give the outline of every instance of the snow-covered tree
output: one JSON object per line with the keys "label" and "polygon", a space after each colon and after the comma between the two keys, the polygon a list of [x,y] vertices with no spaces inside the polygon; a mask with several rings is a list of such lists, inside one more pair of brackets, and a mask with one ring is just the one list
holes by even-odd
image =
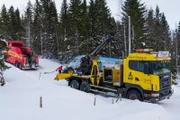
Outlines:
{"label": "snow-covered tree", "polygon": [[32,1],[29,1],[26,8],[25,15],[25,20],[26,26],[25,24],[26,37],[26,41],[25,39],[26,43],[25,41],[27,47],[29,47],[33,48],[33,43],[32,45],[33,41],[31,32],[32,28],[33,14],[33,6],[31,2]]}
{"label": "snow-covered tree", "polygon": [[41,3],[37,0],[36,0],[33,11],[34,20],[33,18],[31,33],[33,42],[32,45],[33,43],[33,47],[36,53],[40,55],[43,53],[43,45],[42,32],[43,26],[42,28],[43,24],[43,20],[42,7],[40,4]]}
{"label": "snow-covered tree", "polygon": [[[139,0],[126,0],[124,3],[123,7],[122,8],[123,11],[122,16],[123,14],[122,20],[124,25],[125,23],[126,31],[128,31],[128,16],[130,16],[131,20],[131,32],[132,34],[134,30],[134,41],[132,41],[132,50],[139,48],[142,48],[142,42],[145,42],[146,36],[145,37],[146,32],[145,23],[145,18],[146,8],[144,3],[143,3]],[[127,34],[127,39],[128,37],[128,32],[126,32]]]}
{"label": "snow-covered tree", "polygon": [[0,23],[0,38],[3,39],[8,39],[9,38],[8,27],[9,22],[9,18],[6,7],[7,6],[3,5],[1,10]]}
{"label": "snow-covered tree", "polygon": [[4,55],[3,51],[5,51],[7,47],[6,41],[2,40],[0,40],[0,71],[3,70],[5,70],[9,68],[9,67],[5,65],[5,62]]}

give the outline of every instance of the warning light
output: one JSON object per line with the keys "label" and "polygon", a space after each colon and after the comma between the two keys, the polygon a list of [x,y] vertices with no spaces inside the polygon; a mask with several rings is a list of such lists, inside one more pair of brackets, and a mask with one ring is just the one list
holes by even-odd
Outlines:
{"label": "warning light", "polygon": [[153,49],[136,49],[136,52],[153,52]]}

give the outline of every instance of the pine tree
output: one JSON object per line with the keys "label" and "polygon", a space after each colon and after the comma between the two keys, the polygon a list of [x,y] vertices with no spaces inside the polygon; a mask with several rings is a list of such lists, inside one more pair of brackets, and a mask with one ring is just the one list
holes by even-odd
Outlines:
{"label": "pine tree", "polygon": [[[148,15],[147,20],[148,27],[147,32],[148,30],[147,35],[147,40],[148,46],[154,49],[154,51],[165,50],[170,50],[170,39],[171,41],[170,35],[169,26],[164,13],[160,13],[160,10],[158,6],[157,6],[155,11],[155,15],[153,11],[154,10],[149,10],[149,11]],[[154,16],[156,17],[153,17]]]}
{"label": "pine tree", "polygon": [[109,29],[111,16],[110,11],[105,0],[97,0],[95,1],[96,13],[97,16],[96,17],[97,26],[94,27],[97,27],[97,35],[102,38],[103,36],[108,34],[109,33]]}
{"label": "pine tree", "polygon": [[50,5],[49,9],[50,11],[50,16],[49,20],[50,20],[49,22],[50,26],[48,27],[50,27],[48,31],[49,35],[49,40],[47,44],[47,47],[49,47],[49,51],[53,54],[53,56],[57,58],[57,46],[58,38],[57,34],[58,30],[58,19],[57,10],[55,4],[55,2],[51,2]]}
{"label": "pine tree", "polygon": [[0,37],[2,39],[8,39],[9,38],[8,34],[8,30],[9,18],[5,4],[4,6],[3,4],[1,13],[0,26],[0,34],[1,32]]}
{"label": "pine tree", "polygon": [[[123,18],[122,20],[126,27],[126,31],[128,31],[128,16],[130,16],[131,20],[131,28],[133,28],[134,34],[134,41],[131,42],[135,45],[131,47],[133,48],[131,49],[135,49],[143,47],[142,46],[142,42],[145,42],[146,37],[145,36],[146,31],[145,30],[145,14],[146,10],[145,5],[138,0],[126,0],[124,3],[123,8],[122,6],[123,14]],[[132,34],[132,31],[131,32]]]}
{"label": "pine tree", "polygon": [[110,25],[108,26],[109,28],[110,33],[109,34],[113,36],[114,36],[114,40],[111,41],[109,45],[111,46],[107,47],[110,49],[106,49],[109,51],[105,51],[109,54],[105,54],[111,57],[122,57],[123,55],[122,50],[123,52],[123,41],[124,43],[123,34],[123,26],[119,23],[121,22],[116,22],[114,18],[113,17],[109,19],[111,20],[109,21]]}
{"label": "pine tree", "polygon": [[[141,42],[145,42],[147,48],[152,48],[156,51],[161,50],[172,50],[169,26],[164,13],[160,13],[159,7],[157,6],[155,11],[151,9],[147,12],[145,6],[140,0],[126,0],[124,6],[122,7],[123,11],[122,23],[116,21],[111,15],[110,10],[107,5],[106,0],[90,0],[87,6],[87,0],[70,0],[69,7],[67,1],[68,0],[63,0],[60,13],[60,21],[58,21],[58,16],[55,4],[52,0],[37,0],[33,6],[30,1],[29,1],[24,14],[20,17],[19,9],[14,10],[14,7],[12,6],[7,10],[4,4],[1,11],[0,22],[0,38],[4,39],[8,39],[19,40],[25,41],[27,38],[31,40],[31,46],[37,54],[46,56],[55,57],[59,56],[59,53],[65,53],[59,58],[69,59],[68,56],[71,57],[81,54],[85,54],[90,53],[102,42],[102,38],[108,36],[106,35],[111,34],[116,37],[111,43],[102,50],[101,55],[106,55],[114,57],[124,56],[125,54],[123,51],[125,45],[124,40],[128,35],[128,16],[131,16],[131,26],[132,30],[131,31],[133,37],[133,30],[134,32],[134,39],[132,39],[132,43],[133,49],[143,47]],[[125,37],[124,36],[124,26],[125,28]],[[145,17],[146,12],[148,17]],[[177,31],[175,35],[179,34]]]}
{"label": "pine tree", "polygon": [[160,21],[161,19],[161,15],[160,10],[158,6],[156,6],[155,15],[155,28],[154,26],[155,33],[156,45],[154,47],[155,52],[156,51],[163,50],[164,44],[163,46],[161,37],[162,33],[162,30]]}
{"label": "pine tree", "polygon": [[94,0],[90,0],[89,10],[88,14],[89,20],[89,34],[90,38],[89,36],[89,42],[87,43],[88,47],[87,47],[89,52],[93,52],[91,51],[95,49],[94,39],[95,41],[97,34],[96,36],[97,32],[96,27],[97,26],[96,21],[97,17],[96,19],[97,14]]}
{"label": "pine tree", "polygon": [[68,7],[67,0],[63,0],[63,2],[61,6],[60,17],[60,21],[58,29],[58,37],[59,35],[58,39],[59,38],[58,42],[59,40],[58,44],[59,44],[58,46],[59,50],[58,50],[60,53],[60,58],[58,59],[63,60],[69,59],[67,58],[68,54],[67,56],[68,50],[68,44],[69,38],[68,40],[69,36],[68,38],[69,34],[69,20],[68,11]]}
{"label": "pine tree", "polygon": [[25,36],[23,33],[24,30],[22,25],[21,22],[20,13],[18,7],[15,11],[15,20],[14,29],[16,36],[16,40],[22,40],[23,41],[24,40],[24,36]]}
{"label": "pine tree", "polygon": [[172,38],[171,51],[170,50],[171,54],[171,71],[175,76],[177,72],[177,68],[176,70],[177,66],[177,64],[176,64],[179,51],[178,52],[178,47],[179,45],[178,44],[180,40],[180,34],[178,33],[180,33],[179,29],[180,31],[179,27],[180,29],[179,25],[177,29],[175,29],[175,30],[172,34]]}
{"label": "pine tree", "polygon": [[75,43],[73,44],[69,44],[71,47],[73,52],[73,56],[75,56],[79,54],[79,43],[81,43],[79,36],[80,36],[80,32],[81,26],[80,28],[81,20],[81,0],[70,0],[69,12],[70,26],[71,24],[70,28],[71,26],[70,32],[71,40],[70,38],[71,43]]}
{"label": "pine tree", "polygon": [[42,24],[41,29],[42,27],[42,33],[41,38],[43,43],[43,47],[42,50],[43,56],[50,58],[53,57],[57,57],[57,27],[58,24],[57,23],[58,19],[57,21],[57,11],[55,5],[55,3],[50,0],[41,0],[40,3],[42,7],[42,11],[41,15]]}
{"label": "pine tree", "polygon": [[147,32],[146,47],[149,48],[154,48],[155,45],[156,47],[156,41],[155,32],[154,28],[155,30],[155,23],[154,14],[154,10],[152,9],[150,9],[147,14],[148,14],[146,21],[147,23]]}
{"label": "pine tree", "polygon": [[81,13],[81,17],[80,32],[79,30],[81,38],[81,42],[79,46],[80,51],[79,54],[85,54],[90,52],[89,49],[88,42],[89,44],[89,24],[88,13],[87,2],[88,1],[84,0],[83,1],[81,5],[82,12]]}
{"label": "pine tree", "polygon": [[8,17],[5,19],[9,19],[6,21],[9,22],[5,24],[7,24],[8,34],[9,39],[16,40],[23,40],[24,36],[23,35],[23,28],[21,22],[20,13],[18,7],[15,11],[14,8],[15,7],[11,6],[8,12]]}
{"label": "pine tree", "polygon": [[164,13],[162,13],[161,19],[162,33],[162,39],[164,47],[163,51],[164,50],[168,50],[169,52],[170,46],[170,42],[171,38],[170,40],[169,26]]}
{"label": "pine tree", "polygon": [[[178,52],[177,55],[180,55],[180,21],[178,24],[178,27],[176,31],[176,40],[175,38],[176,42],[175,45],[173,47],[177,46],[176,47],[178,48],[177,51]],[[180,58],[178,64],[180,65]]]}
{"label": "pine tree", "polygon": [[32,42],[33,46],[33,47],[36,53],[40,55],[43,53],[43,45],[42,32],[43,26],[42,28],[43,24],[42,10],[42,6],[41,6],[39,1],[37,0],[36,1],[34,7],[34,13],[33,17],[34,16],[32,28],[31,32],[32,34],[33,44]]}
{"label": "pine tree", "polygon": [[124,58],[127,56],[127,53],[125,53],[125,47],[124,32],[124,27],[121,22],[117,21],[116,24],[117,30],[116,28],[115,37],[116,41],[115,46],[116,46],[114,50],[115,54],[115,57],[119,57]]}
{"label": "pine tree", "polygon": [[[109,8],[108,9],[107,4],[105,0],[96,0],[95,2],[92,0],[90,2],[89,11],[89,15],[90,31],[90,41],[91,47],[90,51],[92,52],[102,41],[103,40],[102,38],[106,37],[111,31],[112,33],[111,29],[112,31],[111,26],[112,28],[111,23],[114,23],[113,19],[111,18],[111,14]],[[105,50],[106,49],[104,49],[102,53],[99,54],[105,55],[106,53],[104,50]]]}
{"label": "pine tree", "polygon": [[17,40],[16,36],[15,23],[15,15],[14,8],[15,7],[11,6],[8,12],[9,18],[8,30],[9,32],[9,38],[13,40]]}
{"label": "pine tree", "polygon": [[179,22],[177,27],[173,33],[173,43],[171,47],[171,53],[172,59],[172,63],[171,67],[172,65],[172,71],[173,69],[176,73],[176,68],[177,68],[176,64],[176,60],[179,66],[180,65],[180,61],[179,57],[180,51],[180,22]]}
{"label": "pine tree", "polygon": [[9,67],[5,65],[4,53],[2,51],[6,49],[7,47],[6,41],[2,40],[0,40],[0,73],[1,71],[1,70],[5,70],[9,68]]}
{"label": "pine tree", "polygon": [[43,57],[48,57],[50,54],[50,52],[47,47],[47,44],[46,44],[48,40],[48,34],[49,36],[48,32],[48,28],[50,28],[49,21],[50,20],[49,13],[49,6],[50,0],[40,0],[40,5],[42,10],[40,14],[41,14],[41,23],[42,21],[41,26],[41,38],[42,42],[41,40],[42,45],[40,46],[42,46],[41,51],[42,49],[41,54]]}
{"label": "pine tree", "polygon": [[25,24],[26,38],[26,42],[25,42],[27,47],[29,47],[33,48],[35,46],[31,45],[33,44],[32,33],[31,32],[32,28],[33,14],[33,6],[30,0],[27,4],[26,10],[25,13],[25,20],[26,26]]}

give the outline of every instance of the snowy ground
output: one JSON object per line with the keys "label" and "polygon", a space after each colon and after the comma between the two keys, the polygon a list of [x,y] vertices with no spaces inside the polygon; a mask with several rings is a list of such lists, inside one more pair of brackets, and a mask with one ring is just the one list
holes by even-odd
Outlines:
{"label": "snowy ground", "polygon": [[[175,92],[170,100],[165,100],[156,104],[147,103],[136,101],[132,101],[125,99],[116,103],[112,104],[112,98],[108,98],[98,95],[96,95],[97,102],[95,107],[93,104],[95,95],[93,94],[89,94],[69,88],[67,85],[66,81],[59,81],[61,82],[54,81],[54,77],[56,76],[57,72],[49,74],[43,74],[39,80],[39,74],[45,72],[50,72],[56,69],[60,65],[56,62],[44,59],[41,59],[40,62],[41,68],[36,71],[22,71],[16,68],[9,64],[6,64],[13,67],[6,71],[4,75],[7,83],[6,85],[0,88],[0,119],[3,120],[180,120],[180,86],[174,86]],[[43,99],[43,108],[39,107],[40,95]]]}

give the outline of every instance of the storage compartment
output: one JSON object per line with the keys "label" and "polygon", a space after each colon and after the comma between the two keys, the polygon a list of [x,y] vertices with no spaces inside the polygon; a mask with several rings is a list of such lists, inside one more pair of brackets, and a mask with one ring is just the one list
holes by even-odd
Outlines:
{"label": "storage compartment", "polygon": [[113,73],[112,69],[104,69],[104,82],[113,82]]}

